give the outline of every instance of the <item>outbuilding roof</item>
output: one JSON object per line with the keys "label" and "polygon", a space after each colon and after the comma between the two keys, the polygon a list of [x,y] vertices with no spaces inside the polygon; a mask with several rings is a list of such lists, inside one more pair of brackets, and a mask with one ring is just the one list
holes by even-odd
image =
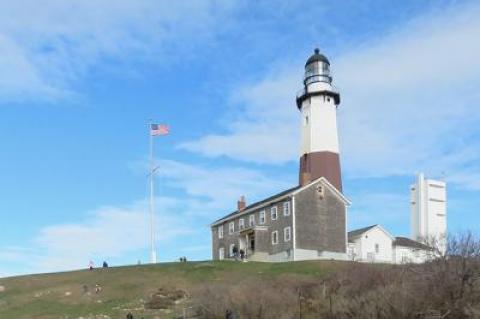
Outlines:
{"label": "outbuilding roof", "polygon": [[378,225],[379,224],[374,224],[376,225],[373,225],[358,229],[348,232],[348,240],[349,242],[357,238],[363,234],[367,232]]}
{"label": "outbuilding roof", "polygon": [[404,237],[395,237],[395,241],[393,243],[394,246],[401,246],[414,248],[426,250],[432,250],[432,248],[426,245],[414,240]]}

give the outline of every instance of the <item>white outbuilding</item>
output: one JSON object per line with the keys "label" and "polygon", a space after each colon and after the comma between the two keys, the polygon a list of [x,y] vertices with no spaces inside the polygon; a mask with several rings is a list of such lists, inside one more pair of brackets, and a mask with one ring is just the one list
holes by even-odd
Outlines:
{"label": "white outbuilding", "polygon": [[366,262],[379,262],[388,263],[392,262],[392,244],[395,239],[393,236],[379,225],[373,225],[367,227],[351,231],[348,234],[349,258],[350,260]]}
{"label": "white outbuilding", "polygon": [[419,242],[403,237],[394,237],[381,226],[377,224],[348,232],[348,258],[353,261],[379,263],[421,263],[427,261],[432,255],[432,250],[427,246]]}

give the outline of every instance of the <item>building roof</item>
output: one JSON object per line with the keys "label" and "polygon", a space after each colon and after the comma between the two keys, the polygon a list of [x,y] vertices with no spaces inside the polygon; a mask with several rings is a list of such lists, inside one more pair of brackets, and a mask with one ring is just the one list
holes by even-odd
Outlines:
{"label": "building roof", "polygon": [[348,232],[348,240],[349,242],[354,239],[355,239],[375,227],[379,225],[378,224],[374,224],[376,225],[373,225],[358,229]]}
{"label": "building roof", "polygon": [[401,246],[414,248],[427,250],[431,250],[432,248],[426,245],[414,240],[404,237],[395,237],[395,241],[393,243],[394,246]]}
{"label": "building roof", "polygon": [[311,63],[317,62],[319,61],[324,62],[330,65],[330,63],[326,56],[325,56],[319,52],[321,51],[317,48],[314,51],[314,53],[307,61],[305,65],[306,66]]}
{"label": "building roof", "polygon": [[231,217],[237,214],[254,208],[263,204],[267,202],[273,201],[276,199],[294,192],[295,191],[303,187],[299,185],[288,189],[276,194],[264,199],[251,204],[246,207],[241,211],[236,210],[233,212],[219,219],[212,223],[212,225],[213,225],[220,221],[229,219]]}
{"label": "building roof", "polygon": [[347,206],[351,204],[349,200],[339,191],[324,177],[321,177],[313,181],[312,181],[306,185],[298,185],[269,197],[262,200],[249,205],[240,211],[236,210],[229,214],[213,222],[210,226],[212,227],[219,223],[227,220],[234,216],[253,210],[260,207],[265,204],[276,200],[289,195],[294,195],[299,192],[308,187],[318,182],[322,182],[325,186],[331,189],[334,195],[344,202]]}

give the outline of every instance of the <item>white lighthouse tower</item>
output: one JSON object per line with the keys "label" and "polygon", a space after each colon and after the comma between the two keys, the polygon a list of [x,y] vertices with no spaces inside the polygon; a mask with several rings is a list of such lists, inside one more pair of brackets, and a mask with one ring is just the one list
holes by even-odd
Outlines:
{"label": "white lighthouse tower", "polygon": [[305,66],[304,87],[297,96],[297,106],[301,113],[301,136],[300,159],[300,172],[299,176],[300,184],[303,185],[310,181],[320,177],[324,177],[334,186],[340,191],[342,191],[342,187],[336,114],[336,110],[340,102],[340,95],[332,86],[332,78],[330,74],[330,62],[324,55],[320,53],[319,49],[315,49],[314,53],[307,61]]}

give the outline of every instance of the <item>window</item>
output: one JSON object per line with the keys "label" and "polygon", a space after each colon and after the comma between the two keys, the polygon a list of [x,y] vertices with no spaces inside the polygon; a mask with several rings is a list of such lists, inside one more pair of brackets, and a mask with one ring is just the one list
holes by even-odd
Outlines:
{"label": "window", "polygon": [[220,248],[219,249],[219,260],[223,260],[225,257],[225,252],[223,247],[222,247]]}
{"label": "window", "polygon": [[240,219],[239,220],[239,229],[244,229],[245,227],[244,219],[242,218]]}
{"label": "window", "polygon": [[274,233],[273,231],[271,235],[272,239],[272,244],[274,245],[278,244],[278,231],[274,231]]}
{"label": "window", "polygon": [[259,216],[259,224],[265,224],[265,210],[261,210],[263,211],[260,211]]}
{"label": "window", "polygon": [[254,216],[253,214],[249,216],[249,226],[254,226],[255,222],[255,214]]}
{"label": "window", "polygon": [[231,244],[229,248],[229,255],[230,257],[234,257],[235,244]]}
{"label": "window", "polygon": [[290,214],[290,202],[286,201],[288,202],[284,202],[283,207],[283,212],[284,216],[289,216]]}
{"label": "window", "polygon": [[275,206],[273,207],[271,207],[271,220],[277,220],[277,207]]}
{"label": "window", "polygon": [[221,239],[222,239],[224,234],[223,229],[223,225],[219,226],[218,227],[218,238]]}
{"label": "window", "polygon": [[379,253],[379,244],[376,243],[375,246],[375,253]]}
{"label": "window", "polygon": [[291,239],[291,227],[288,227],[284,228],[284,242],[289,242]]}
{"label": "window", "polygon": [[229,225],[229,234],[233,234],[235,229],[235,224],[234,222],[230,222]]}

